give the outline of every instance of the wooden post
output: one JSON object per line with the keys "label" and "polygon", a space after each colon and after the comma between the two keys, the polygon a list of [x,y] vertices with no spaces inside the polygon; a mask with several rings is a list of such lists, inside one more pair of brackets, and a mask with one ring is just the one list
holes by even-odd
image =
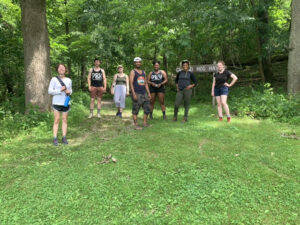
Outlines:
{"label": "wooden post", "polygon": [[[212,96],[212,106],[215,107],[216,105],[216,97],[214,96]],[[213,64],[216,65],[216,61],[213,61]],[[214,75],[216,73],[213,73],[213,77]]]}

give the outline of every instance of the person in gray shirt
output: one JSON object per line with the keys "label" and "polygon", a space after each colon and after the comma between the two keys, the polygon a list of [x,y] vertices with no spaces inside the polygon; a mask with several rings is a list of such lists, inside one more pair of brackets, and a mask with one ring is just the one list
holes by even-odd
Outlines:
{"label": "person in gray shirt", "polygon": [[181,104],[182,100],[184,101],[184,109],[185,107],[184,117],[182,122],[187,122],[188,115],[190,103],[190,101],[192,94],[192,88],[193,88],[197,85],[197,81],[193,73],[189,71],[189,68],[190,64],[188,60],[184,60],[183,62],[182,60],[182,66],[183,70],[179,72],[178,73],[175,80],[177,92],[176,97],[174,111],[174,116],[173,121],[177,121],[177,117],[180,104]]}

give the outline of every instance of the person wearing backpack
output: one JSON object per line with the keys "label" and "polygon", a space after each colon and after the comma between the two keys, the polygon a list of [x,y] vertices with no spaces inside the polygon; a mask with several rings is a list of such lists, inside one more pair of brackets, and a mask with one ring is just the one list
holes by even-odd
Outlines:
{"label": "person wearing backpack", "polygon": [[48,90],[48,93],[53,96],[52,101],[52,108],[54,113],[53,136],[53,145],[58,146],[58,141],[57,136],[59,125],[60,119],[60,115],[62,115],[62,143],[64,144],[68,144],[67,137],[66,139],[67,131],[67,123],[68,113],[70,109],[70,96],[72,93],[72,80],[64,75],[67,73],[67,67],[63,64],[59,64],[57,67],[57,71],[59,75],[51,79]]}

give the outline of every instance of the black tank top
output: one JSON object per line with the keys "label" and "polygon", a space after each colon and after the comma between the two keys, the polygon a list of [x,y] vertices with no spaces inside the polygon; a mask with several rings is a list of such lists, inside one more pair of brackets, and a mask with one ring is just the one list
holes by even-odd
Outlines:
{"label": "black tank top", "polygon": [[95,71],[93,67],[93,69],[91,75],[91,86],[96,87],[103,87],[103,76],[102,69],[99,70],[101,71]]}
{"label": "black tank top", "polygon": [[141,94],[145,94],[146,90],[145,88],[146,76],[144,71],[142,71],[142,74],[140,74],[135,70],[134,69],[135,77],[134,75],[134,80],[133,84],[135,93]]}
{"label": "black tank top", "polygon": [[157,74],[153,71],[150,78],[150,81],[156,84],[159,84],[163,82],[164,81],[164,77],[163,76],[162,71],[158,71],[160,72]]}

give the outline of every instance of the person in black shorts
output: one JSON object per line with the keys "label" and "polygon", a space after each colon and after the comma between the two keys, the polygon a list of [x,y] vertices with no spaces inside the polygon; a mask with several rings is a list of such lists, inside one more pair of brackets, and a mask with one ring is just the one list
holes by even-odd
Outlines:
{"label": "person in black shorts", "polygon": [[48,90],[48,93],[53,96],[52,101],[52,106],[54,114],[53,135],[53,143],[56,147],[58,145],[58,141],[57,136],[60,119],[60,115],[62,115],[62,143],[64,144],[68,144],[67,137],[66,139],[67,131],[67,123],[68,113],[70,109],[70,102],[66,102],[66,100],[67,96],[72,94],[72,80],[64,75],[67,73],[67,67],[63,64],[59,64],[57,67],[58,76],[51,79]]}
{"label": "person in black shorts", "polygon": [[[238,79],[236,75],[235,75],[231,72],[227,70],[224,61],[219,60],[221,61],[218,61],[217,66],[218,72],[214,74],[214,76],[212,86],[211,95],[216,97],[218,108],[219,121],[223,121],[223,111],[222,107],[223,107],[227,116],[227,122],[231,122],[231,118],[229,108],[227,104],[227,99],[229,92],[229,88],[233,86],[237,80]],[[233,79],[232,80],[230,84],[228,83],[229,79]]]}
{"label": "person in black shorts", "polygon": [[148,76],[148,80],[149,88],[151,95],[151,106],[150,119],[153,119],[153,111],[156,99],[156,96],[158,96],[159,101],[163,115],[163,119],[166,119],[166,109],[164,101],[165,93],[165,89],[164,85],[168,82],[168,78],[166,73],[164,70],[160,70],[160,61],[153,61],[154,71],[149,73]]}
{"label": "person in black shorts", "polygon": [[142,128],[138,126],[137,120],[137,116],[139,112],[140,107],[143,107],[144,111],[144,117],[143,115],[144,123],[144,127],[150,126],[147,123],[147,118],[150,112],[150,103],[151,97],[150,93],[146,79],[146,73],[141,68],[141,63],[142,59],[140,57],[136,57],[135,59],[134,57],[135,68],[130,72],[129,83],[131,88],[132,96],[132,102],[133,100],[132,106],[133,122],[134,120],[135,129],[142,129]]}

